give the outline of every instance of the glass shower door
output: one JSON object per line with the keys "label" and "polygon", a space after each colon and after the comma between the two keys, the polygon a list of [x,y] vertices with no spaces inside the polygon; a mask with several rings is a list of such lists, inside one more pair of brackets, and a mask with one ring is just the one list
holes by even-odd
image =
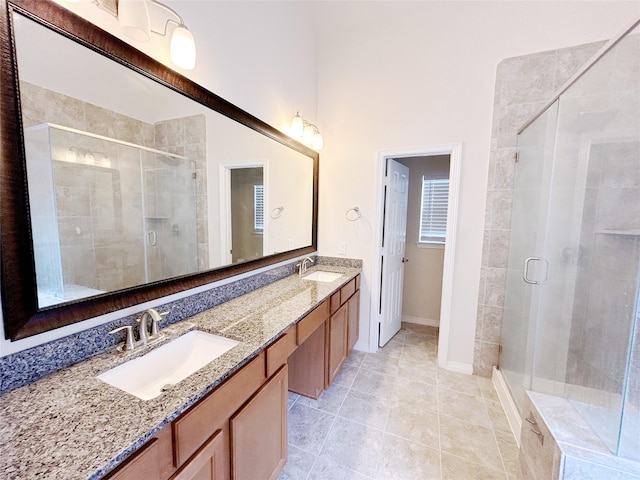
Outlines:
{"label": "glass shower door", "polygon": [[636,34],[625,38],[595,64],[560,97],[555,158],[549,212],[546,228],[545,255],[551,263],[550,280],[540,299],[540,310],[536,332],[532,390],[568,398],[612,452],[638,459],[640,455],[639,413],[640,393],[627,383],[631,380],[629,361],[638,313],[637,301],[640,284],[640,127],[640,85],[637,74],[640,63],[640,37]]}
{"label": "glass shower door", "polygon": [[525,390],[530,389],[533,351],[533,341],[540,286],[545,279],[547,266],[543,257],[545,226],[554,150],[557,107],[557,102],[535,120],[518,138],[518,158],[515,167],[510,245],[507,273],[499,366],[513,398],[520,411],[524,402]]}
{"label": "glass shower door", "polygon": [[195,272],[197,271],[197,236],[195,163],[183,157],[173,157],[150,151],[143,151],[141,159],[143,176],[145,240],[147,281],[151,282]]}

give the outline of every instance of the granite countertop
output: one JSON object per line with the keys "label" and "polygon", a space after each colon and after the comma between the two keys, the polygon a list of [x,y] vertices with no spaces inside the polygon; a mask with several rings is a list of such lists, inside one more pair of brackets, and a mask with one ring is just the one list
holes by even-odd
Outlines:
{"label": "granite countertop", "polygon": [[[0,398],[0,470],[2,478],[26,480],[31,478],[94,479],[109,471],[161,429],[254,357],[282,333],[361,271],[355,268],[321,265],[309,269],[309,273],[318,270],[339,272],[344,275],[333,282],[308,281],[293,275],[186,319],[162,330],[163,336],[144,348],[125,353],[113,350],[49,375],[33,383],[7,393]],[[95,378],[99,374],[130,359],[141,355],[169,340],[192,329],[198,329],[237,340],[239,344],[168,391],[151,400],[141,400]]]}

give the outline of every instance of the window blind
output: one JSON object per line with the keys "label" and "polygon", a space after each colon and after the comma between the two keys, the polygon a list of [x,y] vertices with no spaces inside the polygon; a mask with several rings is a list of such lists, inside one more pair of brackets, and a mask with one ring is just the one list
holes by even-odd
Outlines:
{"label": "window blind", "polygon": [[254,185],[254,230],[261,232],[264,230],[264,185]]}
{"label": "window blind", "polygon": [[446,237],[446,231],[449,185],[449,179],[440,177],[438,178],[430,178],[423,175],[422,186],[421,209],[419,236],[419,242],[424,243],[445,243]]}

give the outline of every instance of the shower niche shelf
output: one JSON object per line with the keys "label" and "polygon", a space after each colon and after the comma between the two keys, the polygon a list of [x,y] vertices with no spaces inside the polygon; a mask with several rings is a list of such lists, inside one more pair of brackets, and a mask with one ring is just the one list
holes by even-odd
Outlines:
{"label": "shower niche shelf", "polygon": [[640,230],[600,230],[602,231],[598,231],[594,232],[597,234],[606,235],[614,235],[635,236],[640,236]]}

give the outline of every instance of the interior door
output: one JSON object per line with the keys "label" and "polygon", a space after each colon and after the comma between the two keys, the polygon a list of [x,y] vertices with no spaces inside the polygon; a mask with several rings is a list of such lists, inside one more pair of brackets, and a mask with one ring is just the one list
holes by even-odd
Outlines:
{"label": "interior door", "polygon": [[264,217],[264,167],[248,167],[246,168],[235,168],[231,170],[230,178],[231,184],[230,188],[231,224],[231,247],[232,263],[238,263],[262,257],[264,253],[265,226]]}
{"label": "interior door", "polygon": [[401,328],[404,269],[406,238],[406,228],[409,178],[409,168],[392,159],[387,159],[385,182],[385,191],[382,251],[382,268],[380,310],[379,346],[384,346]]}

